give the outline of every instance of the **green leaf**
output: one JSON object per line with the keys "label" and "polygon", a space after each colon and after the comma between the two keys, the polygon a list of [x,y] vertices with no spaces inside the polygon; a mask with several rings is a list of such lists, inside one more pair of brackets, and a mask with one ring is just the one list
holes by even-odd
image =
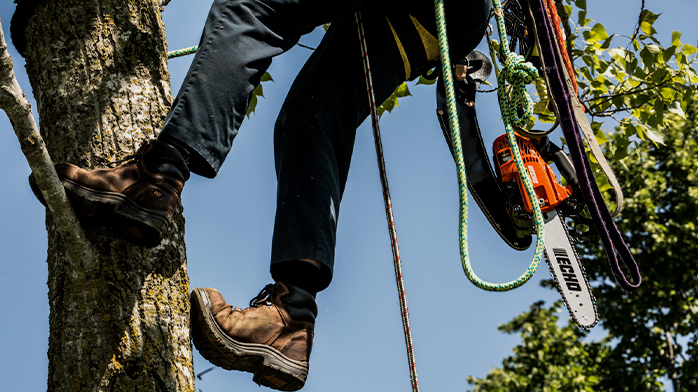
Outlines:
{"label": "green leaf", "polygon": [[668,105],[667,107],[667,111],[671,113],[675,114],[684,119],[686,118],[686,116],[683,110],[679,101],[675,101]]}
{"label": "green leaf", "polygon": [[674,56],[676,52],[677,47],[676,46],[672,46],[667,49],[664,50],[662,54],[663,58],[663,62],[667,62],[671,60]]}
{"label": "green leaf", "polygon": [[652,67],[655,63],[659,62],[659,54],[661,50],[658,46],[651,44],[645,46],[640,52],[640,57],[642,58],[643,64],[647,67]]}
{"label": "green leaf", "polygon": [[[621,138],[616,142],[616,151],[613,158],[615,160],[620,160],[628,156],[628,147],[630,144],[630,140]],[[632,135],[627,135],[630,136]]]}
{"label": "green leaf", "polygon": [[251,114],[253,113],[256,108],[257,103],[258,99],[257,97],[253,95],[250,101],[250,103],[247,109],[246,115],[249,120]]}
{"label": "green leaf", "polygon": [[567,15],[570,16],[572,15],[572,7],[568,5],[564,5],[564,8]]}
{"label": "green leaf", "polygon": [[263,88],[261,84],[254,89],[250,102],[250,103],[247,109],[246,115],[249,119],[251,114],[255,111],[258,101],[258,96],[264,97],[263,94]]}
{"label": "green leaf", "polygon": [[642,11],[640,18],[641,21],[649,23],[651,26],[656,21],[661,14],[656,14],[649,10],[646,9]]}
{"label": "green leaf", "polygon": [[592,43],[605,40],[609,38],[609,36],[604,26],[600,23],[596,23],[590,30],[584,32],[584,37],[588,42]]}
{"label": "green leaf", "polygon": [[408,96],[412,96],[406,83],[402,83],[385,102],[378,107],[377,110],[379,116],[382,116],[386,111],[390,113],[395,107],[399,108],[398,99]]}
{"label": "green leaf", "polygon": [[[254,90],[247,109],[246,114],[247,118],[250,118],[250,116],[256,109],[258,102],[258,97],[264,97],[262,84],[260,83]],[[266,71],[262,76],[260,80],[262,82],[274,81],[270,74]]]}
{"label": "green leaf", "polygon": [[684,47],[683,52],[686,56],[690,56],[694,54],[696,51],[696,47],[688,44],[685,44]]}
{"label": "green leaf", "polygon": [[643,21],[640,26],[641,30],[648,36],[651,36],[657,33],[657,32],[649,22],[645,21]]}
{"label": "green leaf", "polygon": [[664,102],[672,102],[676,97],[678,93],[675,89],[671,88],[661,88],[660,93]]}
{"label": "green leaf", "polygon": [[[580,26],[586,26],[590,20],[586,18],[587,13],[587,9],[586,0],[575,0],[575,4],[580,10],[578,13],[578,22]],[[567,14],[571,16],[571,12]]]}
{"label": "green leaf", "polygon": [[681,39],[682,34],[681,32],[673,31],[672,34],[672,44],[670,45],[677,47],[677,48],[681,46],[680,37]]}
{"label": "green leaf", "polygon": [[643,124],[638,124],[636,128],[637,135],[641,140],[645,140],[646,135],[648,128]]}
{"label": "green leaf", "polygon": [[408,96],[412,96],[406,83],[403,83],[396,89],[395,94],[400,98]]}
{"label": "green leaf", "polygon": [[437,79],[428,79],[421,75],[416,83],[416,85],[433,85],[435,82],[436,84]]}
{"label": "green leaf", "polygon": [[601,45],[601,49],[607,49],[610,47],[613,37],[613,36],[608,37],[610,38],[605,39]]}
{"label": "green leaf", "polygon": [[261,82],[265,82],[270,81],[275,82],[269,73],[270,72],[265,72],[263,76],[261,78]]}
{"label": "green leaf", "polygon": [[606,135],[603,131],[598,131],[600,132],[595,133],[595,137],[599,145],[602,145],[610,141]]}
{"label": "green leaf", "polygon": [[664,139],[662,134],[652,129],[647,129],[646,132],[647,137],[652,141],[657,144],[664,145]]}

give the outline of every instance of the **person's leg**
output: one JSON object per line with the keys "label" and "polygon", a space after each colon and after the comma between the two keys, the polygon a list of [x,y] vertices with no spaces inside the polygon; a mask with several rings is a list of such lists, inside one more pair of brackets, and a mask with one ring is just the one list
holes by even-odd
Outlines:
{"label": "person's leg", "polygon": [[[240,309],[227,304],[219,292],[209,288],[196,288],[192,294],[192,329],[194,343],[201,354],[211,362],[224,368],[252,372],[256,382],[275,389],[296,390],[303,386],[307,376],[317,310],[315,294],[329,285],[332,275],[336,227],[339,207],[348,173],[357,126],[368,116],[369,110],[357,31],[353,13],[349,13],[333,23],[319,47],[307,62],[293,84],[275,126],[275,154],[278,182],[277,213],[272,248],[272,275],[276,283],[268,286],[252,301],[248,309]],[[426,48],[423,23],[415,22],[405,10],[428,14],[432,6],[416,7],[427,3],[415,1],[398,3],[406,8],[395,7],[393,11],[366,9],[363,16],[371,61],[375,92],[378,101],[384,101],[402,81],[429,65],[436,65],[438,57],[429,58],[433,48]],[[466,42],[455,46],[471,50],[480,39],[487,13],[482,0],[471,0],[481,7],[473,7],[471,16],[462,18],[466,27],[457,30]]]}
{"label": "person's leg", "polygon": [[[366,117],[369,109],[357,30],[353,14],[333,23],[319,46],[304,66],[294,82],[277,119],[274,138],[276,168],[278,181],[277,208],[272,246],[272,277],[278,281],[293,281],[317,291],[324,289],[330,282],[334,257],[335,234],[340,203],[349,169],[357,126]],[[399,71],[402,67],[402,60],[396,47],[385,44],[387,40],[374,38],[391,36],[384,15],[364,15],[369,49],[376,56],[371,58],[377,98],[384,101],[405,78]],[[317,273],[298,259],[313,259],[323,264],[322,272]]]}
{"label": "person's leg", "polygon": [[315,27],[359,6],[365,0],[354,0],[335,3],[318,0],[216,0],[213,5],[202,36],[199,50],[157,141],[152,141],[142,146],[132,161],[114,168],[87,171],[70,164],[57,164],[56,169],[79,217],[84,224],[98,226],[115,226],[129,241],[148,246],[156,246],[166,232],[185,182],[192,171],[203,176],[214,177],[228,152],[249,104],[250,96],[274,56],[291,48],[303,34],[310,32]]}
{"label": "person's leg", "polygon": [[[332,277],[337,221],[340,203],[347,178],[357,126],[370,114],[366,85],[356,24],[353,15],[333,23],[318,48],[299,73],[285,101],[275,127],[275,154],[278,183],[276,220],[272,246],[271,270],[274,280],[292,283],[315,292],[328,287]],[[369,8],[362,11],[375,95],[378,103],[383,102],[403,81],[440,64],[433,4],[428,2],[404,2],[404,7],[377,14]],[[452,57],[461,58],[474,49],[482,38],[490,6],[489,1],[447,1],[447,12],[451,39]],[[302,260],[318,261],[322,268],[314,267]]]}
{"label": "person's leg", "polygon": [[342,14],[358,8],[365,0],[330,2],[314,0],[215,0],[208,16],[197,52],[183,84],[168,115],[159,138],[165,141],[174,141],[191,152],[189,165],[192,172],[210,178],[214,178],[232,147],[233,141],[245,116],[253,91],[271,63],[273,57],[281,54],[295,45],[301,36],[310,32],[319,25],[332,21]]}

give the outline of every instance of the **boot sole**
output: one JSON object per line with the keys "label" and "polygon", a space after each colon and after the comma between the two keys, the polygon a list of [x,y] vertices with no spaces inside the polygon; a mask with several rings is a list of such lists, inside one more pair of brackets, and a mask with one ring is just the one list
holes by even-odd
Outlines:
{"label": "boot sole", "polygon": [[[95,227],[109,227],[117,229],[121,237],[134,244],[149,247],[155,247],[160,243],[166,232],[170,222],[170,218],[166,212],[144,208],[138,205],[125,195],[119,193],[90,189],[68,179],[60,179],[63,185],[79,220],[83,225]],[[30,186],[34,194],[41,203],[46,206],[45,200],[37,185],[33,174],[29,176]]]}
{"label": "boot sole", "polygon": [[235,370],[254,373],[253,381],[260,385],[282,391],[296,391],[302,388],[306,381],[309,367],[307,362],[293,360],[285,356],[273,347],[261,344],[239,342],[229,337],[220,327],[213,316],[211,301],[205,289],[201,288],[195,288],[191,295],[192,333],[194,344],[202,356],[215,365],[228,370]]}

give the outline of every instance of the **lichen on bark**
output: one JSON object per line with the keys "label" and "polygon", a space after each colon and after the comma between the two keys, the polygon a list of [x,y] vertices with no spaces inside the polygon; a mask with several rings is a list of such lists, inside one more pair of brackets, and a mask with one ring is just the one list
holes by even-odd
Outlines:
{"label": "lichen on bark", "polygon": [[[189,324],[189,286],[184,238],[184,220],[180,206],[167,237],[158,247],[151,249],[131,245],[116,237],[110,229],[88,228],[85,233],[95,249],[95,268],[87,272],[69,266],[65,247],[56,230],[51,215],[47,216],[50,322],[48,391],[120,390],[177,391],[195,391]],[[134,152],[146,141],[156,137],[172,100],[167,69],[166,47],[160,0],[125,0],[63,1],[47,0],[38,2],[27,21],[25,33],[27,70],[37,103],[42,134],[53,161],[68,161],[86,168],[103,167]]]}

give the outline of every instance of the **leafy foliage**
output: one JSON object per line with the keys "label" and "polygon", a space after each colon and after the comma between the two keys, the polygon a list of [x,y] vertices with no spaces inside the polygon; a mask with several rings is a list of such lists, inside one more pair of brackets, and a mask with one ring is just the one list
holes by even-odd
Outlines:
{"label": "leafy foliage", "polygon": [[381,105],[377,107],[377,112],[379,116],[382,116],[386,111],[391,113],[394,108],[399,106],[398,99],[406,97],[411,95],[407,83],[402,83],[393,93],[389,98],[384,101]]}
{"label": "leafy foliage", "polygon": [[[468,378],[475,391],[564,390],[625,391],[663,391],[660,379],[667,377],[676,391],[698,391],[698,265],[695,260],[698,253],[698,146],[696,45],[681,41],[682,33],[674,31],[669,45],[660,43],[654,24],[661,16],[643,8],[634,35],[624,37],[608,33],[604,25],[588,18],[585,0],[564,0],[567,15],[576,14],[576,23],[566,19],[568,43],[574,58],[582,101],[592,119],[592,126],[624,188],[626,202],[622,217],[617,223],[643,274],[643,285],[633,293],[626,293],[616,285],[601,244],[590,244],[579,249],[595,294],[607,337],[599,343],[588,343],[578,338],[566,340],[567,349],[583,354],[573,357],[561,353],[561,363],[548,347],[564,337],[551,316],[538,304],[500,329],[506,333],[521,332],[524,341],[514,349],[514,355],[504,360],[503,368],[493,369],[485,379]],[[539,121],[552,121],[545,90],[537,86],[540,102],[535,106]],[[579,363],[591,349],[598,357],[599,362],[588,364],[589,372],[564,370]],[[613,46],[622,39],[626,39],[627,47]],[[558,380],[560,387],[551,387],[553,380]],[[554,288],[552,280],[543,284]]]}
{"label": "leafy foliage", "polygon": [[[624,188],[626,204],[622,217],[617,223],[634,255],[644,277],[642,286],[634,293],[623,292],[615,285],[603,251],[600,247],[593,246],[584,248],[586,268],[593,285],[604,327],[616,343],[611,355],[619,363],[643,371],[646,376],[656,375],[670,377],[677,391],[698,391],[698,341],[695,332],[698,328],[698,265],[695,260],[698,253],[698,228],[696,224],[698,213],[698,127],[697,119],[698,103],[694,97],[684,97],[688,108],[685,120],[680,114],[665,115],[664,146],[647,143],[640,144],[624,159],[625,170],[618,161],[613,165]],[[624,136],[621,132],[612,136],[611,141],[617,144]]]}
{"label": "leafy foliage", "polygon": [[[605,135],[611,132],[607,127],[613,127],[613,122],[603,121],[609,119],[615,120],[616,130],[623,137],[615,144],[608,148],[614,159],[621,159],[628,155],[628,148],[633,142],[649,140],[660,145],[663,141],[662,135],[669,120],[669,114],[682,115],[687,106],[686,97],[692,96],[698,82],[698,75],[694,66],[696,62],[696,46],[681,41],[682,33],[674,31],[668,47],[659,41],[657,32],[653,26],[660,15],[643,8],[639,18],[636,33],[629,37],[608,33],[604,25],[587,18],[587,0],[564,0],[563,24],[566,28],[567,40],[575,66],[581,100],[591,118],[593,127],[601,144],[609,141]],[[545,96],[541,96],[535,111],[541,122],[552,122],[553,118]],[[626,47],[614,46],[619,41],[626,41]],[[576,13],[576,22],[568,18]]]}
{"label": "leafy foliage", "polygon": [[558,391],[563,392],[596,391],[600,381],[601,367],[611,351],[606,341],[589,343],[582,340],[587,334],[569,323],[563,327],[558,326],[561,303],[559,300],[549,308],[545,308],[542,301],[532,305],[529,311],[523,313],[508,323],[499,327],[500,331],[510,334],[520,333],[523,342],[514,348],[513,355],[503,360],[503,368],[493,368],[484,380],[468,376],[468,383],[475,386],[472,392],[506,391],[510,392],[537,391],[547,392]]}
{"label": "leafy foliage", "polygon": [[[399,99],[406,97],[411,96],[407,82],[403,82],[400,86],[398,86],[391,96],[386,99],[381,105],[377,107],[378,116],[382,116],[386,111],[390,114],[395,107],[399,108]],[[432,70],[428,75],[430,78],[425,78],[424,76],[420,76],[414,84],[415,85],[431,85],[436,84],[437,78],[431,78],[432,74],[433,72],[437,72],[436,70]]]}
{"label": "leafy foliage", "polygon": [[[263,92],[263,87],[261,83],[254,90],[247,110],[246,115],[249,118],[251,114],[255,111],[258,101],[258,97],[264,97]],[[261,77],[261,82],[274,81],[270,74],[267,72]]]}
{"label": "leafy foliage", "polygon": [[[521,332],[524,341],[514,349],[514,355],[504,360],[503,367],[492,369],[485,379],[468,378],[475,392],[500,391],[655,391],[663,390],[660,379],[665,376],[673,383],[675,391],[688,392],[698,390],[698,316],[698,263],[694,260],[698,250],[698,158],[698,101],[687,96],[688,109],[684,118],[675,114],[666,116],[665,145],[642,143],[633,148],[624,161],[626,168],[618,161],[611,162],[625,187],[626,203],[622,219],[617,222],[643,273],[644,281],[638,290],[632,293],[623,292],[615,283],[604,252],[600,245],[588,245],[579,249],[595,294],[604,329],[609,333],[601,342],[589,343],[581,339],[586,334],[572,326],[558,328],[555,314],[559,303],[546,310],[538,304],[499,329],[507,333]],[[609,138],[612,143],[617,143],[625,136],[617,132]],[[544,285],[554,289],[554,282],[548,280]]]}

